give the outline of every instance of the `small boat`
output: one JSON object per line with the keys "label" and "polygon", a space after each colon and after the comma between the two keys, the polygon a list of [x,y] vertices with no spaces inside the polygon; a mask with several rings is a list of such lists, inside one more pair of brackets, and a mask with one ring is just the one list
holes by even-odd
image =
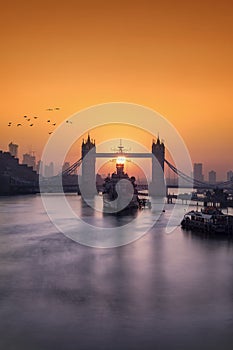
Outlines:
{"label": "small boat", "polygon": [[215,234],[215,233],[224,234],[233,234],[233,216],[231,215],[225,214],[219,209],[215,207],[206,207],[200,211],[196,210],[196,211],[193,210],[185,214],[183,219],[181,222],[181,228],[193,231],[197,231]]}
{"label": "small boat", "polygon": [[145,198],[140,198],[139,201],[139,205],[140,209],[151,209],[152,205],[151,207],[151,203],[149,199]]}

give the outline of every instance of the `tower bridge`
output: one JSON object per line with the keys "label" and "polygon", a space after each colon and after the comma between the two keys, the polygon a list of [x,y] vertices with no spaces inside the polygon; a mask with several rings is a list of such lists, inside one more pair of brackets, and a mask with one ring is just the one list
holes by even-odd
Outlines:
{"label": "tower bridge", "polygon": [[[80,166],[82,163],[82,180],[87,185],[96,181],[96,173],[95,168],[96,162],[96,158],[116,158],[120,156],[131,159],[136,158],[144,158],[151,159],[152,165],[152,169],[150,189],[152,195],[164,195],[163,190],[165,182],[164,177],[164,170],[166,164],[179,178],[184,180],[187,185],[190,184],[191,187],[198,189],[213,189],[217,187],[223,189],[231,188],[233,185],[233,180],[212,184],[194,179],[178,169],[165,158],[165,146],[159,137],[155,140],[152,141],[152,145],[151,152],[143,153],[136,153],[124,152],[124,146],[118,146],[118,152],[96,152],[96,146],[95,141],[91,139],[89,133],[87,139],[83,140],[81,149],[82,153],[81,158],[64,171],[63,171],[62,175],[69,175],[74,173]],[[179,187],[178,185],[171,187]]]}
{"label": "tower bridge", "polygon": [[[152,145],[151,152],[141,153],[134,153],[124,152],[124,147],[120,145],[117,152],[96,152],[96,148],[95,141],[91,140],[88,134],[87,140],[83,141],[81,150],[82,152],[81,157],[69,167],[58,175],[50,178],[41,177],[42,190],[39,186],[38,176],[33,170],[27,169],[29,174],[25,177],[22,173],[23,166],[17,163],[17,159],[13,157],[9,161],[10,167],[5,164],[3,154],[0,160],[2,167],[0,174],[2,181],[2,185],[0,189],[0,195],[23,193],[54,192],[61,190],[59,179],[62,175],[62,183],[64,192],[79,192],[78,176],[68,176],[76,174],[76,170],[82,165],[82,180],[87,187],[92,183],[96,193],[96,158],[102,158],[115,159],[118,157],[124,157],[128,159],[146,158],[151,160],[152,165],[151,182],[149,185],[149,191],[151,195],[165,196],[166,189],[164,175],[164,169],[166,165],[180,179],[185,180],[185,183],[191,187],[205,190],[212,189],[228,190],[229,197],[233,206],[233,180],[211,184],[206,182],[195,179],[178,169],[165,158],[165,148],[164,143],[160,141],[159,137],[152,141]],[[6,154],[9,158],[10,154]],[[180,184],[175,187],[180,187]],[[168,185],[167,187],[172,187]]]}
{"label": "tower bridge", "polygon": [[[118,152],[102,153],[96,152],[96,148],[95,141],[91,140],[89,133],[87,140],[82,142],[82,157],[80,161],[80,165],[82,159],[82,183],[87,189],[90,184],[95,184],[96,180],[96,176],[95,169],[96,158],[116,158],[120,156],[131,159],[136,158],[148,158],[152,160],[152,172],[151,177],[152,181],[149,187],[151,195],[164,196],[166,195],[164,176],[165,149],[164,143],[160,141],[160,139],[158,136],[156,143],[153,139],[152,145],[152,149],[151,153],[134,153],[124,152],[124,148],[121,144],[118,148]],[[94,188],[90,188],[90,192],[94,193]],[[66,173],[69,171],[67,169]]]}

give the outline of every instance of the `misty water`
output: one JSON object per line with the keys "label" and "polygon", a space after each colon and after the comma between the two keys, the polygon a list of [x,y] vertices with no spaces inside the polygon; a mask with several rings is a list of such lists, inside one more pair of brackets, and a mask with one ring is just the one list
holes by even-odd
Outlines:
{"label": "misty water", "polygon": [[[71,240],[58,231],[48,217],[43,206],[40,196],[0,197],[1,228],[0,239],[0,348],[5,350],[92,349],[233,349],[233,243],[225,239],[211,239],[182,230],[179,225],[170,235],[166,233],[166,226],[173,207],[167,204],[159,219],[146,235],[132,243],[117,248],[99,249],[83,246]],[[116,225],[116,217],[105,218],[99,214],[91,220],[108,221],[108,225]],[[73,207],[79,207],[81,199],[74,194],[66,197]],[[82,216],[90,216],[88,209],[82,208]],[[153,215],[152,211],[146,215]]]}

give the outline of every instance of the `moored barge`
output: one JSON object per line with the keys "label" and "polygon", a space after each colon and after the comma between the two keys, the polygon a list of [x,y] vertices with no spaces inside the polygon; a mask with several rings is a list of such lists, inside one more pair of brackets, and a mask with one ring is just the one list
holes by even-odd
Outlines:
{"label": "moored barge", "polygon": [[185,214],[183,219],[181,222],[181,228],[193,231],[205,232],[211,234],[225,234],[233,236],[233,215],[224,214],[220,209],[213,207],[206,207],[200,211],[196,210],[196,211],[193,210]]}

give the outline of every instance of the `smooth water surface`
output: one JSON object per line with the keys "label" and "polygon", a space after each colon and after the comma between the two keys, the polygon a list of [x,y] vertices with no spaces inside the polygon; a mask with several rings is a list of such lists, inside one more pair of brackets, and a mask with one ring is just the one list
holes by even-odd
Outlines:
{"label": "smooth water surface", "polygon": [[[0,348],[6,350],[21,350],[118,349],[232,349],[233,341],[233,244],[225,239],[208,239],[182,231],[179,226],[172,234],[165,234],[165,228],[173,206],[167,205],[159,220],[149,233],[133,243],[118,248],[106,249],[97,249],[83,246],[69,239],[57,230],[50,221],[43,207],[40,196],[21,196],[0,198],[0,220],[1,224],[0,243]],[[81,199],[76,195],[67,197],[74,207]],[[108,216],[108,226],[116,219]],[[98,221],[106,219],[98,214]]]}

